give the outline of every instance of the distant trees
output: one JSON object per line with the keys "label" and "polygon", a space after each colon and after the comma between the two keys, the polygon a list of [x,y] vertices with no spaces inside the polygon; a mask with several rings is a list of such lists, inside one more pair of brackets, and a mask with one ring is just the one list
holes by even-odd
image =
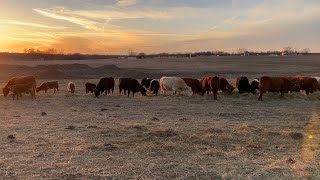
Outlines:
{"label": "distant trees", "polygon": [[248,51],[247,50],[246,48],[238,48],[237,51],[238,54],[243,54]]}
{"label": "distant trees", "polygon": [[310,48],[305,48],[301,50],[301,53],[305,55],[307,55],[311,52]]}

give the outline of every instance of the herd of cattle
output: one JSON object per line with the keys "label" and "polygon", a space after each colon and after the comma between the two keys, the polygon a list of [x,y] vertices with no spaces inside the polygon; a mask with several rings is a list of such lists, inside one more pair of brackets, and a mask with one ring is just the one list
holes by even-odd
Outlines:
{"label": "herd of cattle", "polygon": [[[155,79],[142,79],[140,84],[137,79],[130,78],[119,78],[119,88],[120,94],[124,91],[124,95],[128,90],[128,97],[132,91],[132,96],[139,91],[143,96],[147,96],[147,90],[151,91],[154,95],[158,95],[159,89],[163,95],[168,91],[180,94],[182,93],[190,96],[198,94],[203,96],[206,92],[208,94],[212,92],[215,100],[216,99],[219,91],[231,93],[236,87],[239,93],[254,93],[259,89],[259,96],[258,100],[262,100],[262,95],[267,92],[281,93],[281,97],[283,97],[284,93],[305,91],[307,95],[320,90],[320,78],[318,77],[295,76],[285,77],[270,77],[266,76],[254,79],[250,82],[248,78],[244,76],[237,78],[235,87],[230,84],[225,78],[216,76],[209,76],[200,80],[191,78],[169,77],[162,77],[159,81]],[[11,91],[13,99],[21,97],[23,93],[30,94],[32,98],[36,98],[35,94],[40,91],[44,91],[46,94],[49,89],[53,89],[54,93],[59,91],[59,85],[58,81],[52,81],[44,82],[38,87],[36,87],[36,80],[34,76],[22,76],[11,78],[3,89],[4,96],[7,96]],[[97,85],[90,83],[85,84],[86,93],[94,93],[97,98],[101,94],[105,93],[106,95],[114,92],[115,82],[114,78],[110,77],[101,78]],[[72,81],[67,84],[67,91],[74,95],[76,86]]]}

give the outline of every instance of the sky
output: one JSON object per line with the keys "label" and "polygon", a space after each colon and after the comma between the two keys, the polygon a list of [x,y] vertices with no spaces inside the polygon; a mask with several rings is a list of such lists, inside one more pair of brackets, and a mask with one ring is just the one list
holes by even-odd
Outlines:
{"label": "sky", "polygon": [[0,52],[21,52],[26,48],[36,48],[41,49],[54,48],[65,53],[106,54],[127,54],[131,52],[144,52],[148,54],[153,53],[168,52],[172,53],[181,52],[209,51],[220,50],[232,52],[239,48],[245,48],[252,51],[281,50],[286,46],[291,46],[297,49],[310,48],[312,52],[320,52],[320,0],[314,0],[188,0],[49,0],[0,0]]}

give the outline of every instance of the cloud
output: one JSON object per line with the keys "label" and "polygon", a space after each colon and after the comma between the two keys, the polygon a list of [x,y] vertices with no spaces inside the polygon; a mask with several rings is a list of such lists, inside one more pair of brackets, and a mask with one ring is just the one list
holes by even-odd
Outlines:
{"label": "cloud", "polygon": [[138,3],[138,0],[118,0],[117,5],[118,6],[123,7],[132,6]]}
{"label": "cloud", "polygon": [[26,26],[38,28],[55,29],[61,29],[59,30],[65,29],[65,27],[59,26],[53,26],[42,24],[36,23],[26,22],[13,20],[1,19],[0,20],[0,24],[17,25],[22,26]]}

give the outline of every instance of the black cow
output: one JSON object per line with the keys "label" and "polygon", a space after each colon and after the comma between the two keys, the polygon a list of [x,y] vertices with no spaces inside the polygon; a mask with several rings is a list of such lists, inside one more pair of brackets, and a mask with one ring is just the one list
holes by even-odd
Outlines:
{"label": "black cow", "polygon": [[253,94],[255,94],[255,90],[258,90],[259,88],[259,79],[257,78],[253,80],[250,85],[250,92]]}
{"label": "black cow", "polygon": [[153,79],[150,84],[150,89],[153,93],[154,94],[157,96],[158,92],[160,88],[160,85],[158,81],[154,79]]}
{"label": "black cow", "polygon": [[151,81],[154,79],[145,78],[141,80],[141,85],[147,88],[148,90],[150,87]]}
{"label": "black cow", "polygon": [[251,88],[249,83],[249,79],[247,77],[243,76],[238,78],[237,77],[236,85],[238,89],[238,92],[241,93],[245,93],[245,92],[249,93],[251,92],[250,90]]}
{"label": "black cow", "polygon": [[130,78],[120,78],[119,81],[119,91],[121,95],[122,90],[124,90],[124,94],[126,95],[126,91],[128,91],[128,98],[130,94],[130,92],[132,92],[134,98],[134,93],[139,92],[144,96],[146,96],[146,89],[141,86],[143,85],[139,84],[139,83],[136,79]]}
{"label": "black cow", "polygon": [[108,78],[101,78],[95,90],[94,91],[96,97],[97,97],[104,92],[105,92],[106,96],[109,92],[109,95],[111,90],[113,94],[114,89],[115,81],[114,83],[114,78],[110,77],[106,77]]}

